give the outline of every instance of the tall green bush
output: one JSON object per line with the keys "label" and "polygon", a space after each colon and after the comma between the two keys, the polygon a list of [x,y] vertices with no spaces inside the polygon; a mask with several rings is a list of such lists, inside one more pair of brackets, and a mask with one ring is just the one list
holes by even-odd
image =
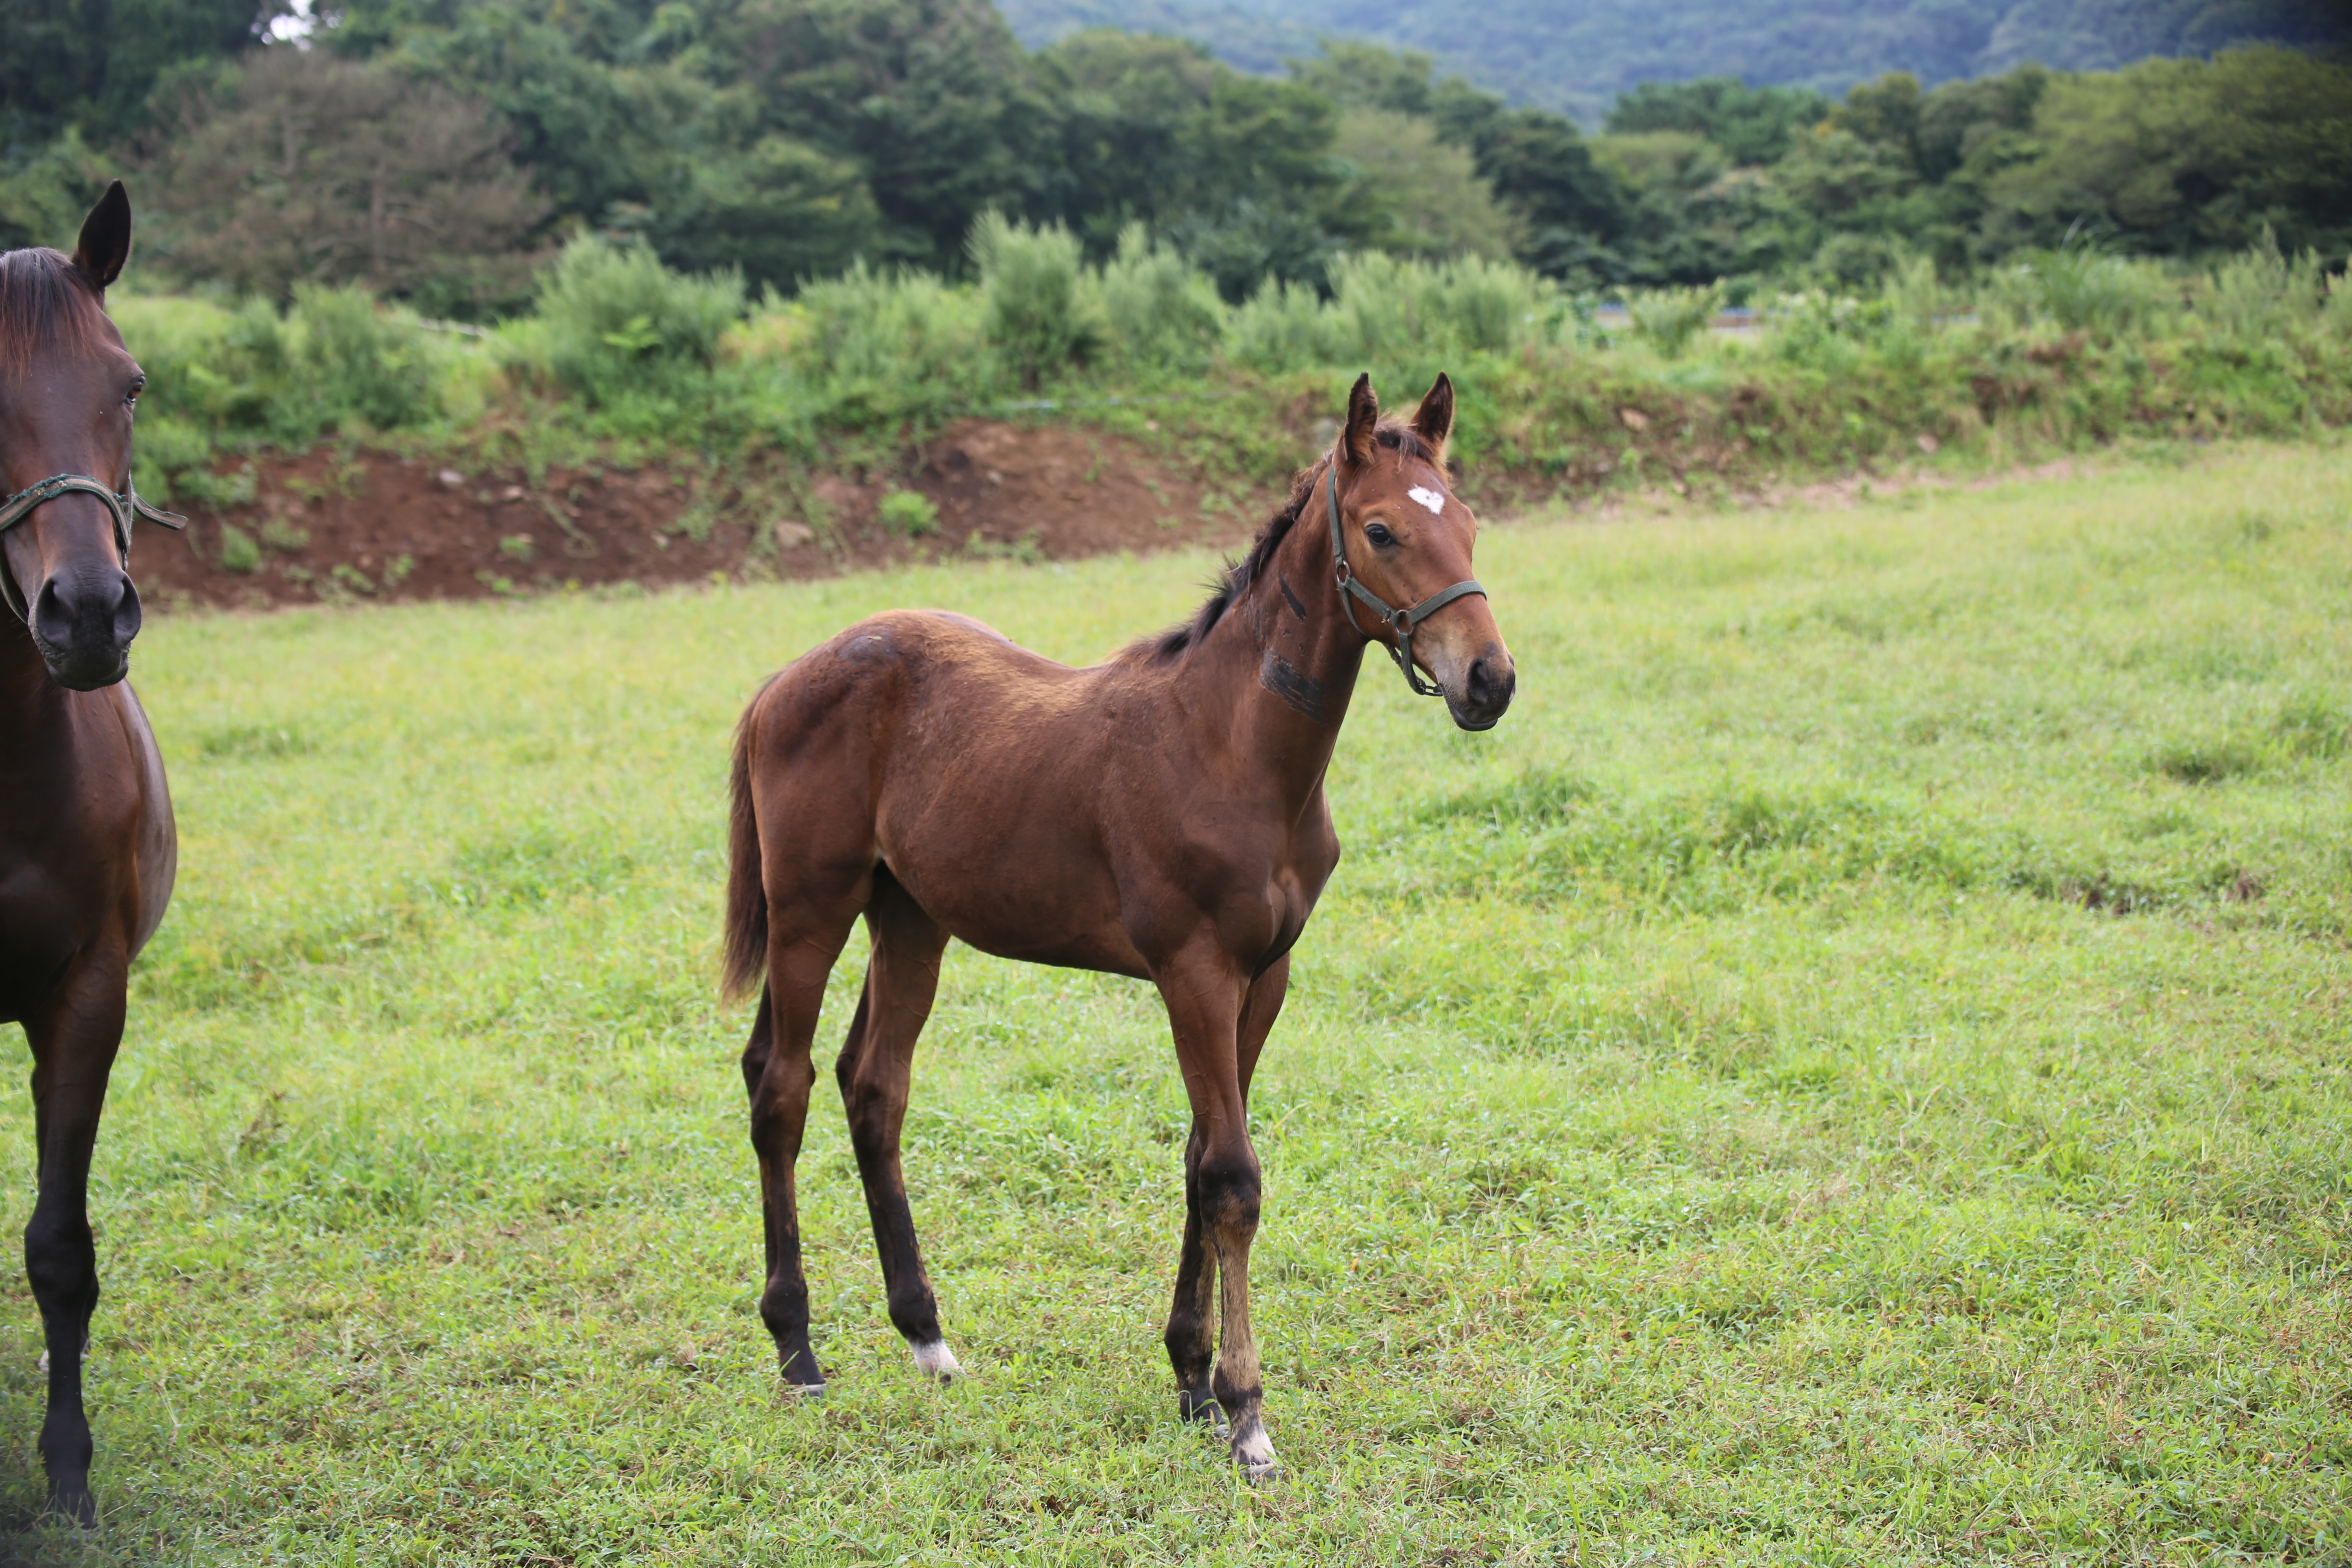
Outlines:
{"label": "tall green bush", "polygon": [[544,367],[558,384],[599,404],[691,395],[705,383],[719,339],[745,309],[745,289],[740,275],[730,268],[698,275],[670,270],[649,247],[584,236],[569,244],[539,280],[532,333],[520,340],[543,357]]}
{"label": "tall green bush", "polygon": [[980,277],[986,336],[1027,389],[1035,389],[1044,375],[1086,357],[1102,337],[1098,302],[1087,291],[1083,253],[1077,239],[1057,225],[1030,228],[991,210],[973,225],[969,249]]}
{"label": "tall green bush", "polygon": [[1210,279],[1171,248],[1154,245],[1139,222],[1122,231],[1116,255],[1100,270],[1099,289],[1113,351],[1120,361],[1137,369],[1196,368],[1205,363],[1215,349],[1229,312]]}
{"label": "tall green bush", "polygon": [[931,274],[913,271],[877,273],[860,263],[842,277],[806,287],[791,309],[802,314],[806,330],[790,362],[814,383],[822,398],[845,424],[938,417],[983,394],[991,376],[982,306],[975,291],[949,285]]}

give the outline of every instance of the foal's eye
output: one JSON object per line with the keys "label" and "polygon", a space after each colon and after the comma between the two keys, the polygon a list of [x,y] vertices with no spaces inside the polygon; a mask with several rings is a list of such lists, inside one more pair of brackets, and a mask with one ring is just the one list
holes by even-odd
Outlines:
{"label": "foal's eye", "polygon": [[1366,525],[1365,535],[1368,542],[1376,546],[1387,546],[1395,543],[1394,535],[1382,524],[1376,522]]}
{"label": "foal's eye", "polygon": [[145,384],[142,383],[131,386],[126,393],[123,399],[124,405],[133,410]]}

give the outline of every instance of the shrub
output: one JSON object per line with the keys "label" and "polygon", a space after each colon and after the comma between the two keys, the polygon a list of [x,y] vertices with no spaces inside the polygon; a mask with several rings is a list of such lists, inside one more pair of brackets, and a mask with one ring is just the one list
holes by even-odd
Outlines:
{"label": "shrub", "polygon": [[745,308],[741,275],[730,269],[695,276],[671,270],[647,247],[584,237],[571,243],[538,280],[536,348],[557,383],[602,405],[632,395],[677,396],[700,389],[721,336]]}
{"label": "shrub", "polygon": [[791,342],[790,357],[814,382],[835,418],[852,423],[938,417],[978,396],[990,383],[979,297],[922,272],[877,273],[860,263],[841,278],[806,287],[792,308],[806,321],[804,335],[782,334]]}
{"label": "shrub", "polygon": [[274,423],[293,426],[310,419],[318,428],[348,428],[358,423],[377,430],[419,425],[439,412],[440,356],[436,343],[412,321],[392,315],[362,289],[299,285],[287,320],[292,340],[289,391],[299,398],[302,413],[289,409]]}
{"label": "shrub", "polygon": [[250,574],[258,569],[262,560],[260,547],[252,536],[235,525],[224,523],[221,530],[220,563],[225,570],[238,574]]}
{"label": "shrub", "polygon": [[1232,317],[1225,336],[1225,352],[1236,361],[1261,370],[1278,373],[1322,361],[1322,308],[1313,289],[1268,276]]}
{"label": "shrub", "polygon": [[1629,292],[1627,300],[1628,310],[1635,332],[1652,342],[1665,358],[1678,358],[1696,336],[1705,331],[1723,303],[1723,286],[1719,283],[1703,288],[1674,288]]}
{"label": "shrub", "polygon": [[1044,375],[1086,357],[1101,338],[1095,302],[1087,296],[1081,250],[1077,240],[1060,226],[1030,228],[991,210],[974,224],[969,249],[980,275],[985,334],[1026,387],[1034,389]]}
{"label": "shrub", "polygon": [[1192,368],[1205,363],[1223,331],[1227,311],[1212,281],[1172,249],[1154,246],[1139,222],[1122,231],[1116,257],[1101,270],[1099,288],[1110,340],[1120,360],[1138,367]]}
{"label": "shrub", "polygon": [[883,497],[878,507],[878,514],[887,530],[896,535],[908,538],[926,536],[938,531],[938,515],[935,504],[918,491],[892,490]]}

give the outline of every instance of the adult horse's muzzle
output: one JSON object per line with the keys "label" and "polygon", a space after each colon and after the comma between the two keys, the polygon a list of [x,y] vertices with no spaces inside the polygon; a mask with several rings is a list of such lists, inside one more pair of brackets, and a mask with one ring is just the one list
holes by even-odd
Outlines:
{"label": "adult horse's muzzle", "polygon": [[130,647],[143,621],[136,586],[118,566],[93,563],[50,574],[32,600],[26,621],[52,679],[70,690],[92,690],[120,682],[128,674]]}
{"label": "adult horse's muzzle", "polygon": [[[53,680],[68,689],[93,690],[117,683],[128,674],[130,647],[143,623],[139,595],[123,565],[129,558],[132,521],[142,516],[175,529],[185,521],[150,506],[127,487],[121,494],[86,475],[60,474],[18,492],[0,506],[0,600],[24,622]],[[19,527],[43,507],[89,508],[96,504],[110,521],[115,547],[111,558],[89,548],[87,530],[55,565],[29,527]]]}

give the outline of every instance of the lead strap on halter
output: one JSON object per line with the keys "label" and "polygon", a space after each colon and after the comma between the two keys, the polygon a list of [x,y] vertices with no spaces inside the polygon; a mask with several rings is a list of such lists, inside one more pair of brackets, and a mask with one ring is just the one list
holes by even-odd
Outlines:
{"label": "lead strap on halter", "polygon": [[[1488,595],[1475,579],[1458,582],[1407,609],[1394,608],[1361,584],[1355,576],[1346,556],[1337,486],[1339,460],[1336,447],[1325,472],[1332,548],[1339,587],[1369,606],[1394,634],[1396,640],[1387,648],[1414,694],[1426,697],[1443,696],[1442,689],[1421,680],[1412,661],[1412,639],[1419,623],[1454,600],[1469,595]],[[1360,630],[1353,605],[1342,598],[1350,625]]]}
{"label": "lead strap on halter", "polygon": [[[120,555],[126,566],[130,557],[133,520],[138,517],[175,531],[185,527],[185,518],[158,509],[138,497],[133,484],[118,493],[100,480],[86,476],[67,474],[50,477],[0,501],[0,535],[4,535],[43,504],[68,493],[89,493],[106,502],[113,521]],[[13,574],[0,562],[0,595],[20,620],[29,621],[29,610]]]}

